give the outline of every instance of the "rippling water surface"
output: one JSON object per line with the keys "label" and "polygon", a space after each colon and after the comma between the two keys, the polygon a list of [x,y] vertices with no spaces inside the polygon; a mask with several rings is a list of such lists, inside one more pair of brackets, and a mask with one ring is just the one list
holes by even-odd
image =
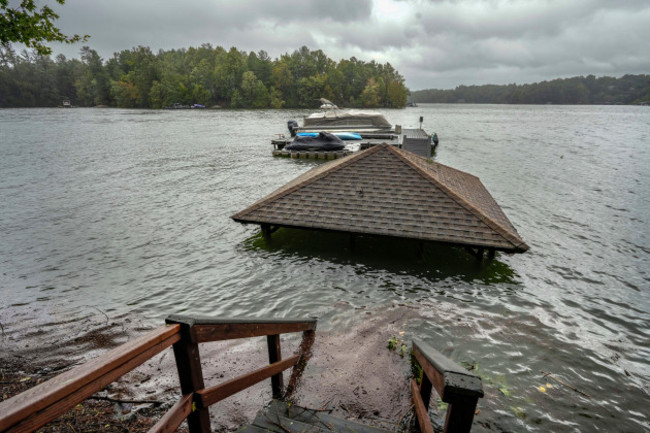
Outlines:
{"label": "rippling water surface", "polygon": [[[365,314],[379,314],[387,308],[415,308],[418,318],[403,324],[409,335],[422,337],[454,359],[473,367],[483,378],[486,393],[477,427],[490,431],[650,431],[650,220],[650,109],[646,107],[609,107],[432,105],[403,110],[385,110],[390,121],[414,128],[420,115],[424,116],[424,128],[441,136],[436,160],[479,176],[531,248],[525,255],[498,255],[493,263],[480,267],[461,249],[427,245],[421,258],[412,242],[360,239],[352,253],[346,236],[280,229],[267,244],[256,227],[238,225],[228,217],[319,163],[271,158],[270,135],[284,131],[285,120],[306,114],[298,111],[141,111],[106,109],[0,109],[0,322],[3,326],[2,342],[6,349],[53,342],[69,329],[107,316],[158,325],[169,312],[257,316],[318,316],[320,330],[345,329]],[[542,375],[543,370],[581,392]]]}

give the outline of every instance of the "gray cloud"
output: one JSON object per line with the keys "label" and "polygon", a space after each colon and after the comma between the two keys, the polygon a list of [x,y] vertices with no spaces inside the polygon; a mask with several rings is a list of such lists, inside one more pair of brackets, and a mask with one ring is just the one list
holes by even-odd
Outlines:
{"label": "gray cloud", "polygon": [[[85,0],[68,0],[64,6],[56,8],[60,15],[59,25],[65,33],[91,34],[88,44],[106,59],[114,52],[140,45],[150,46],[154,50],[197,46],[204,43],[257,51],[263,49],[274,57],[305,45],[313,49],[321,49],[335,60],[352,57],[391,63],[403,74],[412,89],[453,87],[460,84],[521,83],[577,75],[621,75],[625,73],[650,73],[650,3],[646,0],[632,0],[618,3],[602,0],[438,0],[290,1],[214,1],[188,0],[176,2],[113,0],[109,2],[96,2]],[[54,46],[54,50],[76,58],[80,46],[64,47]]]}

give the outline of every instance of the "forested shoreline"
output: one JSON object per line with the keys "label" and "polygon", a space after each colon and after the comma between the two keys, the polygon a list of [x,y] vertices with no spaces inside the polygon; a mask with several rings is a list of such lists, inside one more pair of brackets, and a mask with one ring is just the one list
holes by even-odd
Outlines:
{"label": "forested shoreline", "polygon": [[429,89],[411,92],[411,99],[418,103],[481,103],[504,104],[646,104],[650,103],[650,75],[625,75],[619,78],[605,76],[599,77],[588,75],[529,84],[519,85],[515,84],[501,85],[461,86],[449,90]]}
{"label": "forested shoreline", "polygon": [[61,54],[55,58],[32,51],[23,51],[19,54],[7,46],[0,48],[0,107],[47,107],[60,106],[65,98],[74,106],[106,106],[128,108],[162,108],[174,104],[216,106],[235,108],[302,108],[319,106],[318,98],[324,97],[344,107],[389,107],[400,108],[406,105],[408,90],[401,75],[388,63],[364,62],[353,57],[335,62],[320,50],[313,51],[305,46],[272,60],[265,51],[249,52],[203,44],[197,48],[178,49],[153,53],[150,48],[141,46],[116,53],[106,61],[91,47],[82,47],[80,59],[68,59]]}

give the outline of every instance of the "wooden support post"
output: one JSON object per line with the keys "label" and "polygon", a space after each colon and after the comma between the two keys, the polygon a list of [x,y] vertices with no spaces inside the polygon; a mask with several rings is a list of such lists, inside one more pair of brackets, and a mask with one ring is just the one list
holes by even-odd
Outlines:
{"label": "wooden support post", "polygon": [[[442,401],[449,404],[444,429],[444,433],[469,433],[471,428],[476,409],[478,398],[483,397],[482,383],[480,378],[458,365],[424,342],[413,341],[413,355],[422,368],[423,376],[417,399],[430,398],[431,386],[435,388]],[[426,413],[418,414],[419,425],[428,424]],[[418,392],[417,388],[412,385],[412,392]],[[425,383],[425,378],[429,379],[429,384]]]}
{"label": "wooden support post", "polygon": [[[184,395],[194,393],[203,389],[204,385],[198,343],[192,342],[191,333],[191,323],[181,323],[181,340],[173,345],[173,349],[175,357],[181,388],[181,393]],[[198,407],[187,417],[188,428],[190,433],[210,433],[210,421],[208,408]]]}
{"label": "wooden support post", "polygon": [[[486,249],[481,247],[474,250],[475,249],[469,247],[465,247],[465,250],[470,254],[475,257],[478,263],[482,263],[484,256],[485,250]],[[494,251],[494,249],[490,248],[489,251]],[[492,254],[494,253],[489,253]]]}
{"label": "wooden support post", "polygon": [[[281,360],[282,359],[281,352],[281,346],[279,333],[274,335],[268,335],[267,338],[268,349],[269,359],[269,363],[272,364]],[[280,372],[275,375],[271,377],[273,399],[280,399],[282,396],[282,390],[284,386],[283,379],[283,374],[284,373]]]}
{"label": "wooden support post", "polygon": [[485,249],[483,248],[478,248],[477,255],[477,259],[480,264],[483,260],[484,254]]}
{"label": "wooden support post", "polygon": [[455,396],[450,399],[445,422],[444,433],[469,433],[471,429],[475,413],[478,400],[478,397],[473,397]]}
{"label": "wooden support post", "polygon": [[488,260],[491,261],[495,259],[496,251],[494,248],[490,248],[488,252]]}
{"label": "wooden support post", "polygon": [[425,373],[423,371],[422,375],[419,388],[419,392],[425,407],[428,411],[432,390],[432,383]]}
{"label": "wooden support post", "polygon": [[354,235],[350,235],[350,250],[352,254],[355,251],[356,247],[356,239]]}
{"label": "wooden support post", "polygon": [[263,236],[266,240],[269,240],[272,232],[271,230],[271,226],[268,224],[262,224],[260,225]]}
{"label": "wooden support post", "polygon": [[418,244],[418,248],[417,255],[418,259],[422,259],[424,255],[424,243],[420,241]]}

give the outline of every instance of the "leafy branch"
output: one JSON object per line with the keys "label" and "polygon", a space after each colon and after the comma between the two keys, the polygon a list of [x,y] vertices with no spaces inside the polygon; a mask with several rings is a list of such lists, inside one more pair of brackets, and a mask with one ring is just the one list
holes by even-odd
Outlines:
{"label": "leafy branch", "polygon": [[[66,36],[54,23],[59,17],[52,8],[46,5],[39,10],[34,0],[22,0],[19,6],[15,8],[9,6],[9,0],[0,0],[0,44],[5,45],[16,42],[24,44],[28,47],[33,48],[41,55],[51,55],[52,49],[44,44],[48,42],[58,42],[70,44],[82,41],[86,42],[90,35],[78,35]],[[66,0],[55,0],[62,6]]]}

